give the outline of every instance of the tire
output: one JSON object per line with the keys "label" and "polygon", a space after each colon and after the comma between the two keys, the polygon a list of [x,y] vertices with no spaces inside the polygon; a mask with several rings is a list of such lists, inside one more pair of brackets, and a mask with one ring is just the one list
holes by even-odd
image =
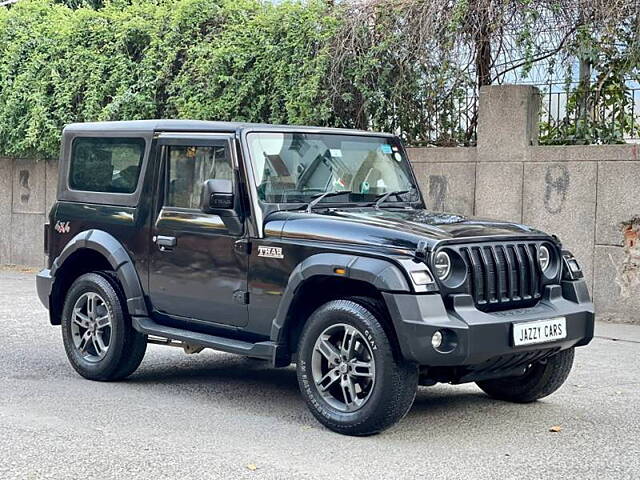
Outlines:
{"label": "tire", "polygon": [[[331,301],[321,306],[310,316],[303,329],[298,345],[297,374],[300,390],[309,408],[318,421],[335,432],[348,435],[363,436],[375,434],[393,425],[406,415],[414,401],[418,383],[418,367],[394,354],[394,347],[382,324],[381,312],[370,299],[351,298]],[[322,340],[326,340],[332,348],[327,348]],[[348,348],[340,348],[346,344]]]}
{"label": "tire", "polygon": [[518,403],[530,403],[547,396],[559,389],[568,377],[572,367],[574,358],[574,349],[572,348],[560,352],[544,361],[531,365],[524,375],[516,377],[510,377],[477,382],[478,386],[492,398]]}
{"label": "tire", "polygon": [[101,381],[111,381],[123,379],[132,374],[139,366],[146,351],[147,337],[133,329],[129,315],[125,308],[126,302],[120,284],[111,272],[94,272],[85,274],[76,279],[67,292],[63,309],[61,323],[64,347],[70,363],[79,374],[87,379]]}

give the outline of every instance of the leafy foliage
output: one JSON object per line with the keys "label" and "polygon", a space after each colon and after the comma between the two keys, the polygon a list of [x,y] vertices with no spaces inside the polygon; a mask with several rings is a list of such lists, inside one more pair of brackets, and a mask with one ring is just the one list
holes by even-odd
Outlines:
{"label": "leafy foliage", "polygon": [[[637,137],[640,132],[640,128],[633,110],[635,106],[631,93],[623,77],[608,77],[598,88],[584,90],[580,88],[567,91],[566,114],[560,119],[548,119],[540,123],[540,143],[549,145],[606,144],[625,143],[625,138]],[[580,114],[580,105],[584,102],[588,108],[584,114]]]}
{"label": "leafy foliage", "polygon": [[47,0],[23,0],[10,9],[0,9],[0,154],[54,157],[59,147],[59,135],[63,126],[71,122],[155,118],[186,118],[293,123],[326,123],[331,113],[322,90],[329,59],[328,47],[337,19],[327,12],[325,2],[264,4],[256,0],[158,0],[110,1],[101,9],[73,8]]}
{"label": "leafy foliage", "polygon": [[[479,86],[503,81],[516,71],[525,76],[537,62],[551,66],[556,54],[565,59],[586,58],[599,69],[592,104],[594,113],[604,103],[624,107],[629,97],[619,82],[621,72],[635,72],[638,56],[618,45],[638,45],[636,0],[473,0],[286,0],[275,2],[267,0],[22,0],[9,7],[0,8],[0,155],[50,157],[57,155],[61,128],[71,122],[155,118],[187,118],[354,127],[399,132],[409,144],[473,145],[477,113],[474,102]],[[600,116],[584,116],[584,95],[570,99],[567,121],[542,126],[547,143],[562,141],[600,142],[619,141],[634,124],[620,108],[612,126]],[[581,113],[575,122],[571,108]]]}
{"label": "leafy foliage", "polygon": [[[638,19],[637,15],[627,15],[611,26],[596,28],[580,28],[575,43],[569,47],[569,53],[587,65],[587,78],[577,85],[567,82],[564,91],[558,96],[566,96],[566,105],[564,115],[560,118],[540,122],[541,132],[540,141],[544,144],[595,144],[624,143],[625,138],[638,138],[640,134],[636,104],[630,85],[636,85],[640,79],[640,52]],[[569,79],[573,72],[570,68],[567,73]]]}

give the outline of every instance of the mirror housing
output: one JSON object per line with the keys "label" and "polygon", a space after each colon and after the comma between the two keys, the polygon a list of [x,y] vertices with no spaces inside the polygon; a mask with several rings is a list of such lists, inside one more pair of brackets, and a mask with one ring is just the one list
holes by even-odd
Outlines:
{"label": "mirror housing", "polygon": [[236,198],[233,192],[233,181],[224,179],[210,179],[204,182],[202,189],[200,204],[202,213],[219,215],[231,235],[242,235],[243,227],[242,221],[238,212],[239,207],[236,204]]}
{"label": "mirror housing", "polygon": [[203,183],[201,198],[201,209],[204,213],[213,214],[221,216],[230,216],[236,214],[234,207],[233,185],[230,180],[214,179],[209,179]]}

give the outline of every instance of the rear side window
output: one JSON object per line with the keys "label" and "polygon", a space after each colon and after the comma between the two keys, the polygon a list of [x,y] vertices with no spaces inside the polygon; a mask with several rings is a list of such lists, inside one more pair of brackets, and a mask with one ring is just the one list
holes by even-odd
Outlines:
{"label": "rear side window", "polygon": [[119,193],[133,193],[136,188],[145,149],[145,140],[141,138],[128,138],[80,137],[73,141],[70,169],[69,183],[70,189],[96,192]]}

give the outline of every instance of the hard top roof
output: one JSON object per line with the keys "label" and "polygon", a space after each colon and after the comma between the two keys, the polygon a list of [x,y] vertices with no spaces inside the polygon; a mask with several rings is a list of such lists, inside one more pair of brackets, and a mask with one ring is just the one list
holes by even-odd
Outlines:
{"label": "hard top roof", "polygon": [[112,121],[98,122],[74,123],[66,125],[64,131],[65,135],[77,133],[102,132],[132,131],[149,133],[154,132],[239,132],[243,130],[264,130],[318,133],[363,134],[381,136],[393,136],[390,134],[364,131],[360,130],[321,127],[286,125],[278,125],[254,123],[208,121],[196,120],[159,120]]}

